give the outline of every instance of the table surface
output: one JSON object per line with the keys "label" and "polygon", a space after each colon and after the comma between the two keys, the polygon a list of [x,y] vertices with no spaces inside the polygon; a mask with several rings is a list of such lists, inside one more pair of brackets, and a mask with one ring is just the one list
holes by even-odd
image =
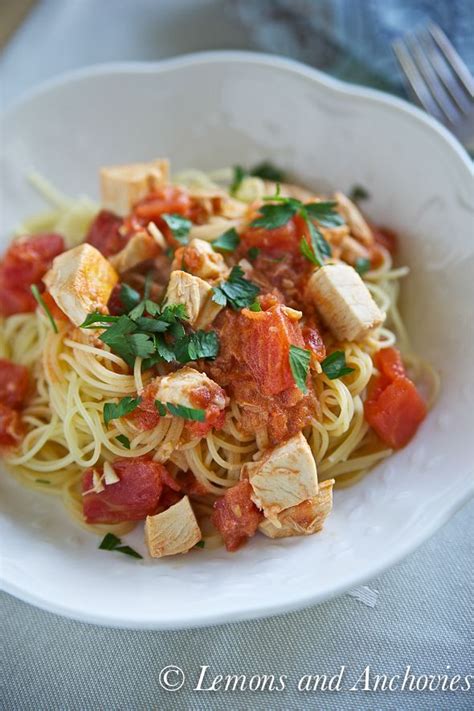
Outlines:
{"label": "table surface", "polygon": [[[470,670],[469,624],[472,619],[472,544],[474,503],[469,504],[426,544],[400,564],[368,584],[368,588],[303,611],[259,621],[179,632],[139,632],[101,628],[59,618],[2,594],[0,611],[4,640],[0,678],[0,709],[59,709],[395,709],[472,709],[468,691],[441,691],[443,679],[430,682],[437,690],[409,690],[410,683],[425,684],[422,675],[461,675],[460,688]],[[8,105],[28,88],[53,75],[83,65],[116,60],[154,60],[191,51],[228,48],[255,49],[243,27],[235,23],[228,7],[218,0],[113,0],[114,22],[109,21],[111,2],[92,0],[44,0],[35,7],[0,56],[0,79],[3,105]],[[285,685],[283,690],[205,690],[217,675],[246,674],[246,686],[253,675],[275,675],[275,686]],[[298,679],[309,674],[341,675],[336,690],[297,691]],[[187,676],[183,688],[172,693],[160,687],[160,670],[169,665],[178,665]],[[364,690],[365,677],[350,691],[369,665],[371,689],[375,674],[401,677],[392,681],[393,690]],[[203,665],[209,665],[200,690],[196,688]],[[399,690],[405,673],[414,674],[415,682],[408,675],[404,690]],[[287,675],[279,684],[278,676]]]}

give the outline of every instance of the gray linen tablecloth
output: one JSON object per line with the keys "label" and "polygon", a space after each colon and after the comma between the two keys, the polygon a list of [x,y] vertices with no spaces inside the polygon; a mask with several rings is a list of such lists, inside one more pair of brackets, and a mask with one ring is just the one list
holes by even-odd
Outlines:
{"label": "gray linen tablecloth", "polygon": [[[369,584],[368,588],[304,611],[265,620],[180,632],[144,632],[115,630],[83,625],[36,609],[5,594],[1,595],[1,635],[0,708],[5,710],[108,709],[391,709],[396,710],[453,709],[466,710],[474,708],[472,692],[461,690],[471,669],[473,506],[472,502],[435,536],[408,559]],[[259,32],[249,33],[244,22],[235,22],[237,9],[217,0],[72,0],[47,0],[41,1],[8,45],[0,60],[2,100],[7,105],[27,88],[52,75],[82,65],[111,60],[150,60],[202,49],[227,48],[258,49]],[[234,674],[263,675],[285,676],[283,690],[195,690],[204,665],[209,665],[202,686],[207,688],[216,675]],[[423,688],[423,675],[461,675],[458,691],[424,690],[410,690],[410,672]],[[340,675],[339,691],[297,691],[298,681],[306,674]],[[393,681],[394,690],[365,691],[363,679],[350,691],[368,665],[372,687],[375,674],[401,677]],[[186,678],[182,688],[174,692],[163,690],[159,680],[178,678],[159,674],[167,665],[179,665]],[[404,691],[399,688],[408,673]]]}

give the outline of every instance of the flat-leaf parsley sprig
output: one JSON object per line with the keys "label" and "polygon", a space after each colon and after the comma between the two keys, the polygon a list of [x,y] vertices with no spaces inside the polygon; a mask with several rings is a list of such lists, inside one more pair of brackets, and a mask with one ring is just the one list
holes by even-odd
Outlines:
{"label": "flat-leaf parsley sprig", "polygon": [[331,247],[317,226],[332,228],[342,225],[344,221],[342,217],[336,210],[337,202],[333,201],[324,201],[305,204],[294,198],[281,196],[278,185],[276,194],[272,196],[267,196],[263,198],[271,203],[262,205],[259,209],[260,216],[251,222],[251,227],[267,229],[275,229],[287,224],[296,215],[301,216],[307,225],[310,238],[310,244],[302,237],[300,244],[300,250],[307,259],[318,266],[323,266],[326,259],[332,256]]}
{"label": "flat-leaf parsley sprig", "polygon": [[111,351],[121,357],[132,369],[137,357],[143,358],[142,366],[146,370],[161,361],[187,363],[201,358],[212,359],[216,357],[219,351],[219,339],[215,331],[198,331],[187,333],[185,328],[188,318],[185,306],[181,304],[160,305],[147,298],[138,301],[140,294],[124,283],[121,289],[120,296],[122,304],[129,312],[116,316],[105,315],[97,312],[89,314],[81,326],[83,328],[104,329],[98,338],[110,347]]}
{"label": "flat-leaf parsley sprig", "polygon": [[249,306],[255,301],[255,297],[259,294],[260,289],[256,284],[245,278],[243,269],[238,265],[233,267],[227,280],[222,282],[213,288],[214,293],[212,299],[213,301],[222,306],[229,306],[235,310],[238,310]]}

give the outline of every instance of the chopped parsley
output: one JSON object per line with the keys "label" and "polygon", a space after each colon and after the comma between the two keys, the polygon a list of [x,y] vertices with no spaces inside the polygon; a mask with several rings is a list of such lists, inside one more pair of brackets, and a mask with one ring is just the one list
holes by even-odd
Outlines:
{"label": "chopped parsley", "polygon": [[306,383],[309,367],[311,355],[309,350],[292,345],[291,344],[289,351],[289,359],[291,371],[296,385],[303,393],[307,393],[307,383]]}
{"label": "chopped parsley", "polygon": [[228,251],[229,252],[234,251],[240,243],[240,238],[235,228],[231,228],[218,237],[218,238],[211,243],[213,249],[216,250]]}
{"label": "chopped parsley", "polygon": [[129,312],[140,303],[141,299],[139,292],[134,289],[127,284],[122,282],[120,289],[120,301],[126,311]]}
{"label": "chopped parsley", "polygon": [[285,181],[285,176],[283,172],[269,161],[262,161],[249,170],[244,169],[242,166],[238,165],[234,166],[233,171],[233,177],[230,189],[230,194],[234,196],[238,191],[244,178],[248,176],[260,177],[262,179],[279,183]]}
{"label": "chopped parsley", "polygon": [[250,311],[257,312],[261,312],[262,310],[260,303],[257,301],[255,301],[248,307]]}
{"label": "chopped parsley", "polygon": [[161,217],[170,229],[175,240],[184,245],[187,244],[192,223],[191,221],[181,215],[173,213],[174,214],[163,213]]}
{"label": "chopped parsley", "polygon": [[35,299],[49,320],[54,332],[58,333],[57,325],[52,315],[41,294],[38,289],[37,285],[31,285],[31,291]]}
{"label": "chopped parsley", "polygon": [[129,438],[124,435],[119,435],[115,438],[127,449],[130,450],[130,442]]}
{"label": "chopped parsley", "polygon": [[248,258],[252,261],[256,259],[258,256],[261,250],[257,247],[254,246],[249,249],[247,253]]}
{"label": "chopped parsley", "polygon": [[195,421],[204,422],[206,417],[206,412],[202,409],[197,409],[171,403],[164,404],[158,400],[155,400],[155,408],[161,416],[165,416],[168,411],[171,415],[185,419]]}
{"label": "chopped parsley", "polygon": [[136,551],[128,545],[122,545],[121,539],[111,533],[107,533],[100,544],[98,549],[112,551],[116,551],[130,556],[138,559],[142,559],[142,556]]}
{"label": "chopped parsley", "polygon": [[370,195],[366,188],[360,185],[355,184],[349,194],[349,198],[354,202],[357,202],[369,199]]}
{"label": "chopped parsley", "polygon": [[105,403],[103,411],[105,425],[107,426],[111,420],[119,418],[131,413],[137,408],[141,401],[141,397],[135,398],[129,396],[125,396],[117,403]]}
{"label": "chopped parsley", "polygon": [[355,266],[356,271],[361,275],[365,274],[366,272],[370,270],[371,266],[371,263],[369,259],[364,257],[360,257],[356,259]]}
{"label": "chopped parsley", "polygon": [[315,223],[324,227],[335,227],[343,224],[343,218],[336,210],[337,205],[336,201],[324,201],[305,204],[294,198],[281,197],[277,188],[276,194],[264,199],[273,201],[269,204],[263,205],[259,210],[260,216],[251,222],[252,227],[261,228],[269,230],[275,229],[287,224],[290,219],[297,215],[301,216],[307,225],[310,239],[309,244],[303,237],[300,245],[301,253],[310,261],[319,266],[323,266],[325,259],[331,257],[331,250],[330,246]]}
{"label": "chopped parsley", "polygon": [[213,288],[214,293],[212,299],[216,303],[222,306],[229,306],[235,310],[247,307],[254,302],[255,298],[260,291],[259,286],[243,277],[244,272],[240,266],[234,266],[227,280],[222,282]]}
{"label": "chopped parsley", "polygon": [[215,358],[219,350],[219,341],[216,332],[197,331],[187,335],[184,325],[188,318],[184,304],[172,304],[161,306],[148,298],[144,298],[137,305],[135,296],[127,288],[125,292],[128,305],[135,304],[128,313],[117,316],[110,316],[97,313],[89,314],[81,327],[86,328],[103,328],[104,330],[99,336],[100,340],[109,346],[112,352],[119,356],[133,369],[136,357],[142,358],[142,368],[146,370],[161,361],[169,362],[176,361],[184,363],[201,358]]}
{"label": "chopped parsley", "polygon": [[333,380],[349,374],[354,371],[354,368],[348,367],[346,363],[345,354],[343,351],[335,351],[324,359],[321,364],[322,369],[323,371],[329,379]]}
{"label": "chopped parsley", "polygon": [[194,547],[197,548],[201,548],[201,549],[205,547],[205,541],[203,540],[201,540],[197,542]]}

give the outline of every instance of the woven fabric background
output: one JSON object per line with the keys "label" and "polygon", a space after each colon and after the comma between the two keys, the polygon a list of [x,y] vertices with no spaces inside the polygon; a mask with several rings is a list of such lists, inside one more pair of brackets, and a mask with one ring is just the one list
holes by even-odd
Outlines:
{"label": "woven fabric background", "polygon": [[[105,629],[63,619],[25,604],[5,594],[0,595],[0,710],[17,711],[175,709],[180,710],[309,709],[423,711],[430,709],[467,711],[473,708],[472,692],[378,691],[349,690],[368,664],[373,674],[403,675],[409,664],[413,674],[467,675],[471,670],[473,523],[474,504],[470,503],[438,534],[409,558],[355,594],[367,603],[349,595],[294,614],[237,624],[179,632],[145,632]],[[379,12],[384,3],[358,0],[352,4],[358,14],[370,13],[371,22],[358,26],[357,63],[344,57],[344,32],[351,31],[350,4],[344,0],[313,2],[226,0],[46,0],[40,1],[0,57],[0,82],[3,104],[7,104],[28,88],[53,75],[83,65],[112,60],[150,60],[202,49],[235,48],[280,52],[303,59],[346,79],[387,86],[400,93],[400,81],[386,52],[379,50],[391,32],[410,28],[415,8],[418,17],[432,12],[472,60],[474,51],[465,38],[472,8],[472,0],[389,2],[392,14]],[[218,674],[263,674],[288,675],[283,691],[194,691],[202,665],[209,665],[208,679]],[[340,692],[297,692],[298,679],[305,674],[336,674],[345,666]],[[159,670],[170,664],[181,666],[187,680],[177,692],[164,691],[159,684]],[[309,56],[308,33],[315,24],[333,52],[324,54],[320,45]],[[314,8],[337,12],[338,23],[320,22]],[[367,32],[369,52],[359,53],[362,32]],[[305,43],[293,40],[304,24]],[[277,8],[276,19],[263,15]],[[303,8],[303,17],[294,16],[298,7]]]}

